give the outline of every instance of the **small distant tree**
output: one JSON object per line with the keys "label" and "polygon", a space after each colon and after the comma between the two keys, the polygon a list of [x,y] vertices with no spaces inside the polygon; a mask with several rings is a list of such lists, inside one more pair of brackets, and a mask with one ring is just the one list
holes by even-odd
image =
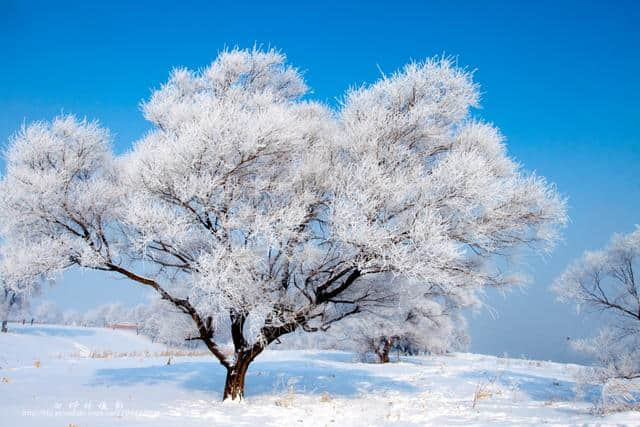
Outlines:
{"label": "small distant tree", "polygon": [[362,354],[374,353],[381,364],[389,362],[392,350],[410,354],[426,353],[431,354],[442,354],[452,351],[459,351],[465,349],[468,343],[465,319],[460,312],[460,308],[450,301],[442,299],[438,301],[431,298],[414,296],[407,301],[386,307],[379,307],[374,311],[347,322],[347,336],[351,336],[351,340],[357,350]]}
{"label": "small distant tree", "polygon": [[9,317],[20,308],[21,308],[24,302],[24,296],[16,291],[5,286],[2,286],[0,293],[0,318],[2,321],[1,332],[8,332],[8,325]]}
{"label": "small distant tree", "polygon": [[[475,293],[485,285],[504,286],[512,282],[486,267],[488,258],[527,245],[550,249],[565,218],[565,202],[544,179],[524,172],[506,153],[502,137],[495,127],[470,118],[470,109],[478,104],[479,92],[470,75],[445,58],[414,63],[374,84],[349,91],[338,110],[305,99],[308,90],[299,72],[278,51],[227,50],[200,73],[178,68],[142,108],[153,129],[124,156],[113,156],[108,132],[99,125],[67,116],[26,126],[12,140],[6,155],[7,170],[0,184],[3,272],[8,281],[53,278],[75,265],[123,276],[151,288],[193,322],[196,335],[227,370],[224,398],[243,398],[245,375],[251,362],[271,343],[296,330],[317,331],[393,299],[406,287],[437,283],[449,293]],[[220,337],[230,337],[234,348],[232,356],[220,350]]]}
{"label": "small distant tree", "polygon": [[40,323],[55,324],[61,324],[63,321],[63,314],[59,308],[54,302],[50,301],[43,301],[36,307],[33,314],[36,321]]}
{"label": "small distant tree", "polygon": [[62,319],[63,324],[67,325],[76,326],[80,325],[82,323],[80,313],[75,310],[67,310],[63,312]]}
{"label": "small distant tree", "polygon": [[573,344],[575,349],[594,356],[603,368],[591,370],[589,380],[594,380],[604,384],[603,390],[613,392],[616,387],[610,387],[622,380],[628,381],[624,394],[640,393],[640,275],[640,226],[630,234],[615,234],[606,248],[602,250],[585,252],[582,257],[571,264],[564,273],[557,278],[553,285],[553,289],[562,301],[575,304],[579,310],[601,311],[603,326],[593,337],[577,340]]}
{"label": "small distant tree", "polygon": [[87,326],[104,327],[108,327],[114,323],[128,321],[130,314],[126,308],[119,303],[108,303],[96,307],[89,310],[83,314],[83,323]]}
{"label": "small distant tree", "polygon": [[153,342],[159,342],[174,347],[194,347],[198,340],[193,340],[192,337],[196,337],[198,332],[193,323],[190,317],[185,315],[182,311],[176,309],[174,305],[165,301],[156,298],[147,305],[135,307],[131,312],[131,321],[136,321],[140,333],[151,338]]}
{"label": "small distant tree", "polygon": [[123,305],[119,303],[113,303],[102,306],[103,313],[102,314],[104,321],[104,326],[109,327],[116,323],[121,322],[127,322],[129,314],[127,309]]}

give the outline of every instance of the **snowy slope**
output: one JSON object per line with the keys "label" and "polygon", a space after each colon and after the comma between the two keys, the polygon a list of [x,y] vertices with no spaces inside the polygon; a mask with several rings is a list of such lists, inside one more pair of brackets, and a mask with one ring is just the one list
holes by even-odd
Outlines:
{"label": "snowy slope", "polygon": [[31,364],[36,360],[43,360],[53,358],[66,358],[74,356],[87,356],[93,353],[100,353],[111,352],[115,353],[128,352],[158,352],[164,350],[164,346],[152,343],[146,336],[136,336],[135,332],[102,328],[76,327],[52,325],[24,325],[11,323],[9,326],[10,334],[0,334],[0,367],[27,364]]}
{"label": "snowy slope", "polygon": [[[307,425],[311,426],[344,425],[521,425],[560,424],[640,425],[640,413],[618,413],[603,417],[590,415],[591,401],[599,394],[599,387],[592,386],[577,395],[572,375],[580,366],[464,354],[434,358],[412,357],[386,365],[358,363],[350,353],[323,351],[267,351],[251,366],[247,379],[247,398],[243,403],[220,402],[224,371],[211,357],[177,357],[167,366],[167,357],[152,356],[164,348],[132,333],[100,328],[34,327],[14,328],[14,333],[0,334],[0,391],[0,426],[138,426]],[[131,354],[127,357],[93,358],[76,350],[80,347],[95,351]]]}

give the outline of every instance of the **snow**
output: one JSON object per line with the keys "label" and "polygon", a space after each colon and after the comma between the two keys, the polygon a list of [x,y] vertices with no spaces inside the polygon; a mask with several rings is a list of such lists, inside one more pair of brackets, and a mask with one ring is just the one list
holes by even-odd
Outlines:
{"label": "snow", "polygon": [[0,391],[0,426],[152,426],[297,425],[308,426],[347,425],[511,425],[640,424],[640,412],[623,412],[600,416],[591,414],[592,403],[601,392],[598,386],[589,386],[579,393],[572,376],[581,366],[461,353],[435,357],[403,357],[385,365],[361,363],[350,353],[331,351],[289,351],[267,350],[249,369],[245,402],[220,402],[225,370],[210,355],[175,357],[167,364],[170,350],[130,331],[38,325],[10,325],[10,333],[0,335]]}
{"label": "snow", "polygon": [[0,357],[0,367],[19,365],[24,362],[32,363],[36,360],[59,358],[67,359],[76,356],[88,356],[92,353],[102,353],[147,352],[154,353],[166,350],[163,345],[152,343],[147,337],[137,336],[134,332],[101,328],[60,326],[54,325],[33,325],[9,324],[11,333],[0,337],[1,346]]}

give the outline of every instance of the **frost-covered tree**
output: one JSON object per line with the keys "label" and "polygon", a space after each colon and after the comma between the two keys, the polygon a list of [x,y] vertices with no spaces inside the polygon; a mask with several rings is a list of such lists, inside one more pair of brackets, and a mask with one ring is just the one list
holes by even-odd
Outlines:
{"label": "frost-covered tree", "polygon": [[63,324],[73,326],[78,326],[82,324],[82,318],[79,312],[75,310],[65,310],[62,315],[62,320]]}
{"label": "frost-covered tree", "polygon": [[125,322],[134,323],[137,327],[137,332],[150,337],[154,342],[158,342],[173,346],[187,346],[194,347],[193,342],[184,341],[197,334],[192,319],[179,310],[172,304],[158,298],[155,298],[147,304],[140,304],[130,308],[125,307],[118,303],[104,304],[89,310],[81,315],[74,311],[65,312],[62,319],[65,324],[80,324],[84,326],[103,327],[109,327],[114,324]]}
{"label": "frost-covered tree", "polygon": [[[277,51],[233,50],[224,52],[200,73],[178,68],[142,107],[153,128],[127,155],[113,156],[108,133],[100,125],[66,116],[25,126],[12,140],[6,154],[7,169],[0,185],[0,220],[5,276],[9,282],[52,278],[73,265],[119,274],[150,288],[192,320],[197,336],[227,370],[224,398],[241,398],[248,366],[272,341],[299,328],[313,332],[392,299],[408,287],[441,286],[443,293],[473,300],[483,285],[509,285],[513,280],[486,267],[491,255],[507,253],[524,244],[549,249],[565,219],[565,203],[544,179],[524,172],[507,154],[498,129],[470,118],[470,109],[478,104],[478,90],[470,75],[445,58],[412,64],[374,84],[349,91],[337,112],[305,98],[308,90],[301,76]],[[221,351],[219,336],[231,336],[233,355]]]}
{"label": "frost-covered tree", "polygon": [[8,332],[8,321],[11,315],[21,308],[25,301],[24,296],[13,289],[6,286],[0,286],[0,319],[2,323],[1,328],[1,332]]}
{"label": "frost-covered tree", "polygon": [[172,304],[159,299],[155,299],[148,304],[136,306],[128,312],[127,321],[135,322],[140,333],[149,337],[155,342],[159,342],[174,347],[194,347],[195,341],[190,341],[190,337],[196,337],[198,332],[191,318],[178,309]]}
{"label": "frost-covered tree", "polygon": [[606,248],[602,250],[585,252],[582,257],[574,262],[554,281],[553,288],[562,301],[575,304],[580,309],[602,311],[603,329],[594,332],[594,337],[575,341],[574,347],[597,358],[604,369],[594,369],[592,378],[603,383],[618,379],[635,380],[636,393],[640,392],[640,323],[640,247],[640,226],[627,235],[615,234]]}
{"label": "frost-covered tree", "polygon": [[87,311],[83,316],[83,324],[87,326],[108,327],[115,323],[129,321],[130,315],[129,311],[120,303],[107,303],[99,306]]}
{"label": "frost-covered tree", "polygon": [[41,323],[54,324],[58,324],[62,323],[63,319],[63,315],[60,309],[54,302],[50,301],[43,301],[36,307],[33,314],[37,322]]}
{"label": "frost-covered tree", "polygon": [[393,349],[412,354],[422,353],[435,354],[443,354],[450,351],[459,351],[465,349],[468,344],[468,338],[466,330],[466,321],[460,311],[461,308],[451,301],[444,299],[437,300],[423,296],[413,296],[404,301],[395,301],[388,305],[379,307],[370,312],[346,322],[346,336],[342,340],[351,341],[356,350],[363,354],[374,353],[381,364],[389,362],[390,353]]}

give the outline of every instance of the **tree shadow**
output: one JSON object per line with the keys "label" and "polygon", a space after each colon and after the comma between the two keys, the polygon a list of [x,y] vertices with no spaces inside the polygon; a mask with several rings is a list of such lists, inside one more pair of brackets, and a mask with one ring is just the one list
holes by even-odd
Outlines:
{"label": "tree shadow", "polygon": [[330,362],[351,363],[357,363],[358,361],[357,355],[354,353],[339,351],[310,351],[309,353],[305,353],[301,354],[302,358],[314,361],[326,361]]}
{"label": "tree shadow", "polygon": [[515,388],[527,394],[532,400],[539,401],[574,401],[578,400],[590,403],[596,402],[599,398],[601,394],[601,385],[584,384],[579,386],[576,382],[532,375],[506,370],[486,370],[479,372],[466,372],[460,376],[466,379],[481,382],[494,382],[502,386]]}
{"label": "tree shadow", "polygon": [[[316,394],[328,393],[335,396],[352,397],[364,393],[392,391],[409,393],[420,392],[419,388],[410,383],[385,376],[379,376],[370,370],[358,369],[357,364],[353,363],[353,354],[345,352],[313,352],[292,360],[258,360],[250,366],[246,380],[246,397],[285,392],[291,390],[299,393]],[[174,384],[187,389],[220,395],[224,385],[226,371],[214,360],[208,361],[180,362],[169,365],[158,365],[135,368],[118,368],[98,370],[89,385],[96,386],[120,386]],[[582,385],[580,392],[575,382],[528,374],[502,369],[459,372],[456,376],[462,380],[479,383],[484,382],[494,382],[502,387],[513,388],[525,393],[534,401],[581,401],[593,403],[600,399],[601,387],[597,385]]]}
{"label": "tree shadow", "polygon": [[90,336],[95,335],[95,331],[90,329],[78,328],[72,328],[64,326],[59,327],[51,326],[44,327],[36,326],[21,325],[18,327],[12,328],[11,332],[17,334],[40,336],[67,337]]}
{"label": "tree shadow", "polygon": [[[258,361],[250,366],[246,380],[246,397],[282,392],[290,390],[301,393],[316,394],[328,393],[336,396],[352,397],[361,393],[389,391],[412,392],[419,391],[416,387],[408,383],[376,375],[363,370],[353,369],[347,365],[342,368],[298,360],[284,361]],[[176,384],[187,389],[221,394],[224,385],[226,372],[219,364],[213,362],[187,362],[136,368],[106,369],[98,370],[89,385],[96,386],[120,386],[168,384]]]}

